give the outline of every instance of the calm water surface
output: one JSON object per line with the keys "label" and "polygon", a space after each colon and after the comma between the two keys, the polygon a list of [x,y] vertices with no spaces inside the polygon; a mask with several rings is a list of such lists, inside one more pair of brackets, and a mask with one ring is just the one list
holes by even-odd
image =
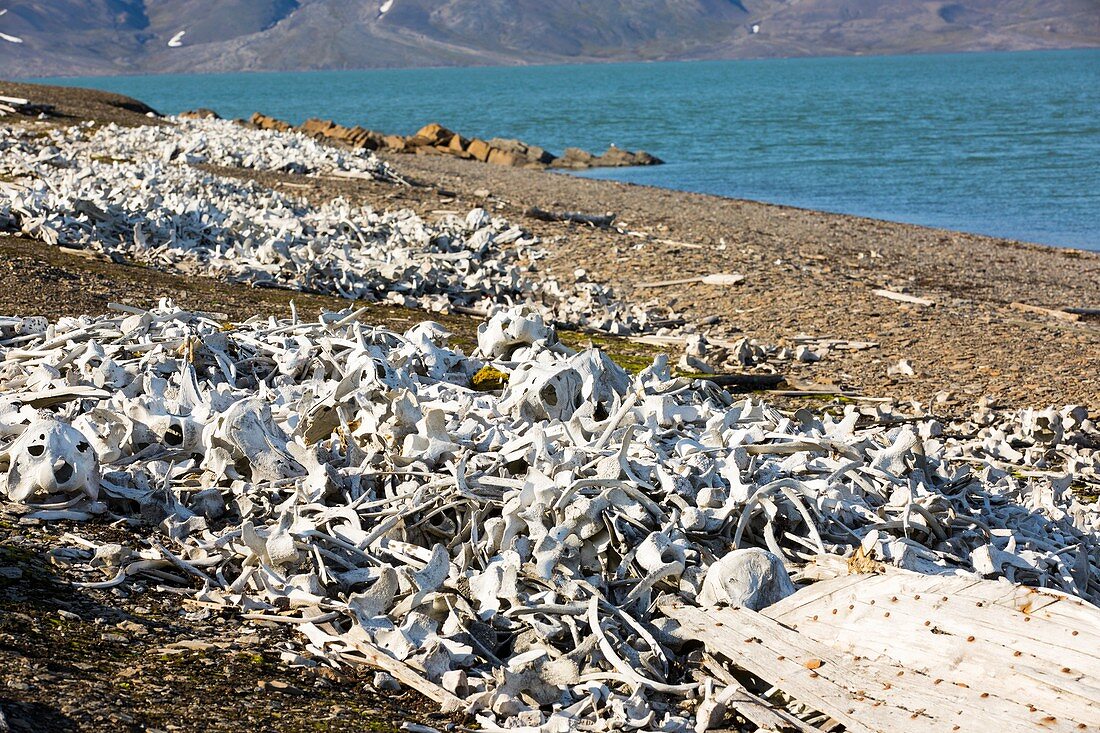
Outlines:
{"label": "calm water surface", "polygon": [[103,88],[137,97],[168,114],[206,105],[226,116],[245,117],[257,110],[297,123],[313,115],[390,132],[410,133],[427,121],[437,121],[471,136],[517,137],[559,153],[572,144],[601,152],[609,144],[646,149],[669,162],[656,168],[589,171],[584,175],[874,217],[1059,245],[1100,249],[1100,50],[1085,51],[506,68],[387,70],[65,79],[48,81]]}

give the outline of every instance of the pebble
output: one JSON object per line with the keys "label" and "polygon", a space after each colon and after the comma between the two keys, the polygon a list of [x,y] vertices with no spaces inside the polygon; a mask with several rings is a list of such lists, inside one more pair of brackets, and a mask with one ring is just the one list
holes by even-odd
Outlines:
{"label": "pebble", "polygon": [[127,620],[117,624],[116,628],[124,632],[128,632],[137,635],[145,635],[149,633],[149,630],[142,624],[132,621]]}
{"label": "pebble", "polygon": [[396,680],[393,676],[386,672],[378,671],[373,675],[372,682],[372,686],[375,690],[382,691],[400,691],[402,687],[401,683]]}

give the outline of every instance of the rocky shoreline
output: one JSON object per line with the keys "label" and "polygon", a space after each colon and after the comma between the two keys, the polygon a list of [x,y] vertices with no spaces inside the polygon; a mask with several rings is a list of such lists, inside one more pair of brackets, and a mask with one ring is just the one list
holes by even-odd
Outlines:
{"label": "rocky shoreline", "polygon": [[[576,170],[603,167],[626,167],[659,165],[664,162],[644,151],[631,151],[612,146],[602,154],[596,155],[575,147],[567,148],[560,157],[540,147],[515,139],[493,138],[488,139],[468,138],[437,123],[429,123],[410,136],[387,134],[357,126],[348,128],[328,120],[313,118],[296,127],[284,121],[256,112],[248,121],[238,121],[256,128],[283,132],[296,131],[317,139],[370,151],[452,157],[504,166],[539,170],[550,169]],[[218,117],[212,110],[203,109],[183,113],[180,117],[203,118]]]}

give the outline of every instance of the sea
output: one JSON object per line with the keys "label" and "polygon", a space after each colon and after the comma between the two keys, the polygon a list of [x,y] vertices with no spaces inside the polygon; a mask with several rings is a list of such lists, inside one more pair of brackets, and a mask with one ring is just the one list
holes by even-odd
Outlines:
{"label": "sea", "polygon": [[1100,250],[1100,49],[1071,51],[543,66],[99,77],[32,80],[106,89],[139,98],[165,114],[206,106],[226,117],[247,117],[256,110],[296,123],[315,116],[392,133],[409,134],[434,120],[469,137],[514,137],[559,153],[571,145],[599,152],[611,145],[649,151],[667,162],[653,168],[599,169],[574,174],[931,226],[1059,246]]}

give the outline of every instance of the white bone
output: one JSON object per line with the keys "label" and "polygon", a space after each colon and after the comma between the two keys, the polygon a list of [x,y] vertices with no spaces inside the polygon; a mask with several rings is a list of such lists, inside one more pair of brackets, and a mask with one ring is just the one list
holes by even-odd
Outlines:
{"label": "white bone", "polygon": [[731,551],[709,567],[705,577],[698,601],[706,607],[721,604],[760,610],[779,601],[795,592],[795,588],[781,559],[768,551],[756,548]]}
{"label": "white bone", "polygon": [[92,500],[97,499],[99,492],[99,467],[95,452],[87,438],[80,431],[50,415],[44,415],[26,427],[22,434],[0,455],[0,467],[7,463],[4,488],[7,495],[12,501],[27,503],[53,495],[83,495]]}

